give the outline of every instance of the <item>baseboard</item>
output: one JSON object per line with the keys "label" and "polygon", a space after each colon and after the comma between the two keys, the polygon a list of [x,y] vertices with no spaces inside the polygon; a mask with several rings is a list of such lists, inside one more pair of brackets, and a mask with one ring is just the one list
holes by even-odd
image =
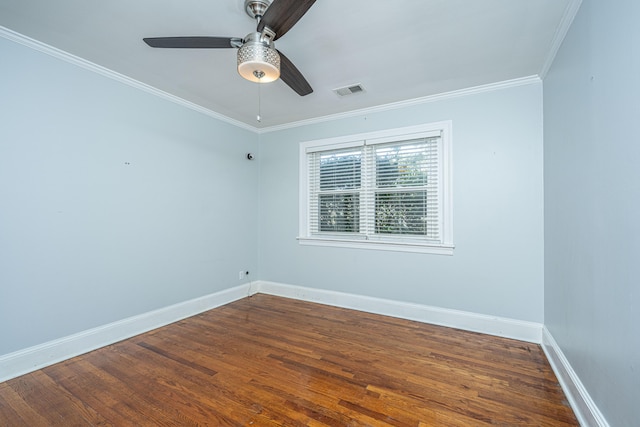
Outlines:
{"label": "baseboard", "polygon": [[547,328],[537,323],[398,301],[266,281],[256,281],[105,325],[15,352],[0,356],[0,383],[19,376],[180,320],[240,299],[252,294],[261,293],[313,302],[466,330],[541,344],[544,351],[579,421],[582,426],[610,427],[595,404]]}
{"label": "baseboard", "polygon": [[258,281],[253,284],[253,292],[268,294],[319,303],[411,320],[434,324],[509,338],[540,344],[542,337],[542,324],[538,323],[473,313],[430,306],[371,297],[326,290],[291,285],[265,281]]}
{"label": "baseboard", "polygon": [[8,380],[96,349],[160,327],[248,296],[252,291],[249,283],[198,298],[166,307],[95,328],[15,352],[0,356],[0,382]]}
{"label": "baseboard", "polygon": [[609,427],[608,423],[603,416],[592,399],[555,340],[546,327],[543,327],[542,342],[542,347],[571,406],[582,427]]}

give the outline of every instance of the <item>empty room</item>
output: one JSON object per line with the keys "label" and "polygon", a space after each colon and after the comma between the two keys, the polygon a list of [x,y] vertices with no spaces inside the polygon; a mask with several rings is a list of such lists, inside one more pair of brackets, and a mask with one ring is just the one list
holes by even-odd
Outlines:
{"label": "empty room", "polygon": [[0,426],[197,426],[640,426],[640,100],[640,3],[632,0],[403,0],[384,2],[321,0],[54,1],[0,0]]}

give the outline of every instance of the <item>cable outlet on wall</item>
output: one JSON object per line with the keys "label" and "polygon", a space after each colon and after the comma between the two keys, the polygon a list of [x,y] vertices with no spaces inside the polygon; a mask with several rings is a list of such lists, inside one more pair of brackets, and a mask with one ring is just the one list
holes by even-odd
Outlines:
{"label": "cable outlet on wall", "polygon": [[243,270],[239,271],[239,280],[243,280],[244,279],[249,275],[249,271],[247,270]]}

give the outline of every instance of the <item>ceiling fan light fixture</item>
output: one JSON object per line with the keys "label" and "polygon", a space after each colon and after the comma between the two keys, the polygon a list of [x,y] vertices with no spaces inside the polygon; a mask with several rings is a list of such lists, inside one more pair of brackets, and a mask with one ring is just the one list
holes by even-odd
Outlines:
{"label": "ceiling fan light fixture", "polygon": [[274,41],[288,32],[317,0],[244,0],[245,10],[250,17],[256,20],[256,31],[248,34],[245,38],[231,37],[206,36],[147,37],[142,40],[152,48],[220,49],[238,48],[237,57],[237,71],[244,79],[254,82],[265,83],[274,81],[282,77],[282,81],[300,96],[306,96],[314,91],[302,74],[287,57],[275,48]]}
{"label": "ceiling fan light fixture", "polygon": [[238,49],[237,56],[237,65],[238,73],[245,79],[253,82],[264,83],[272,82],[276,80],[280,77],[280,56],[275,48],[268,42],[256,40],[257,41],[250,40],[245,42],[243,46]]}

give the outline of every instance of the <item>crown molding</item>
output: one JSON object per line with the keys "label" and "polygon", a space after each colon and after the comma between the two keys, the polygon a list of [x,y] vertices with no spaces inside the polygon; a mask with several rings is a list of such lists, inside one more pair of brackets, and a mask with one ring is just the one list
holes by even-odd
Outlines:
{"label": "crown molding", "polygon": [[369,114],[378,113],[396,109],[425,104],[433,102],[483,93],[542,82],[541,78],[537,75],[533,75],[499,82],[476,86],[468,88],[437,94],[366,108],[309,119],[289,123],[285,124],[257,129],[260,134],[320,123]]}
{"label": "crown molding", "polygon": [[[7,39],[96,73],[172,102],[237,127],[259,134],[272,132],[309,125],[369,114],[377,113],[450,99],[526,85],[538,83],[542,81],[539,75],[529,76],[447,92],[391,103],[303,120],[264,128],[258,128],[226,116],[144,83],[122,74],[16,32],[0,25],[0,37]],[[572,8],[568,7],[563,22],[567,21],[567,30],[578,7],[570,14]],[[572,5],[578,3],[582,0],[572,0]]]}
{"label": "crown molding", "polygon": [[169,93],[94,63],[16,32],[0,25],[0,37],[4,38],[70,63],[103,76],[128,85],[195,111],[216,119],[253,132],[258,132],[256,128],[245,123],[228,117]]}
{"label": "crown molding", "polygon": [[565,10],[559,25],[557,28],[545,61],[539,74],[541,79],[545,78],[554,61],[557,54],[575,18],[582,3],[582,0],[571,0]]}

